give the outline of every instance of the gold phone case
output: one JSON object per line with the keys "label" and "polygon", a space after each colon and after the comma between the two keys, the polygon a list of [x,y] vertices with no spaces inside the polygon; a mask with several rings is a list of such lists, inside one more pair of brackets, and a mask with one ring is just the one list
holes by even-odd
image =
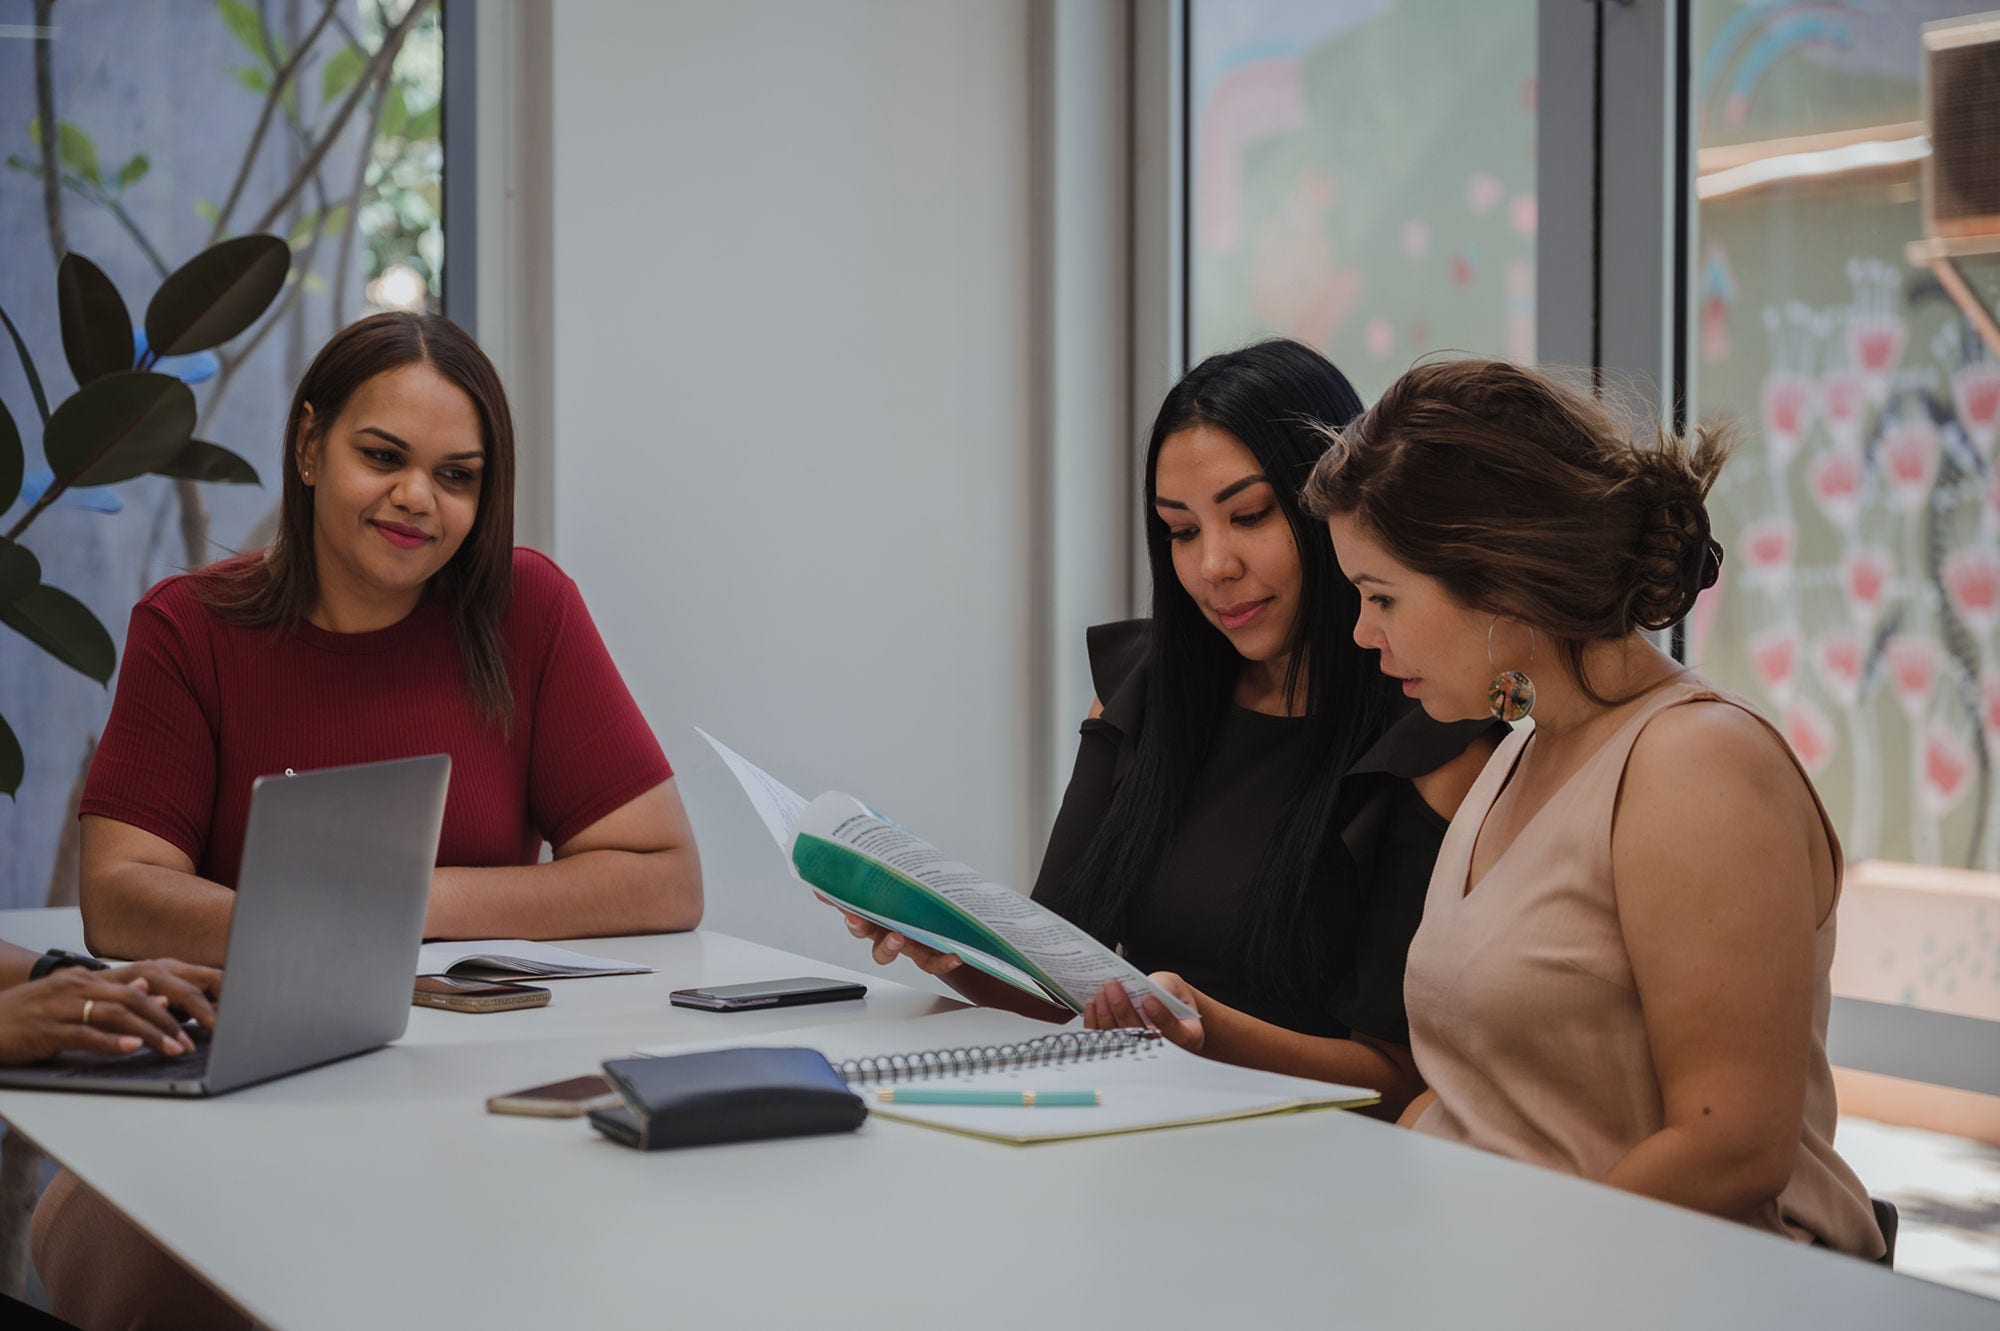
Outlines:
{"label": "gold phone case", "polygon": [[481,996],[477,995],[428,992],[419,990],[413,992],[413,1004],[461,1012],[485,1013],[545,1006],[552,997],[547,989],[538,989],[533,992],[525,993]]}

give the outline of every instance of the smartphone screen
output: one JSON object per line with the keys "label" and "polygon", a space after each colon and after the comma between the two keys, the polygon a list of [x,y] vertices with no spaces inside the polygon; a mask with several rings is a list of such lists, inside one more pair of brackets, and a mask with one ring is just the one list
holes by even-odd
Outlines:
{"label": "smartphone screen", "polygon": [[801,977],[790,979],[674,991],[669,998],[676,1005],[723,1011],[855,999],[865,996],[866,987],[856,982],[834,980],[821,977]]}

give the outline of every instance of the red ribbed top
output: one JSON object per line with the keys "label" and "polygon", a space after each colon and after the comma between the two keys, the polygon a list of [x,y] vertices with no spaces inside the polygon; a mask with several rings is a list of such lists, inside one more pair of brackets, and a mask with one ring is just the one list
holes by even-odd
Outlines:
{"label": "red ribbed top", "polygon": [[259,776],[443,752],[453,763],[438,860],[445,867],[534,863],[545,840],[556,847],[673,773],[609,656],[574,583],[545,555],[524,548],[514,551],[512,600],[502,622],[516,713],[506,736],[479,721],[446,610],[429,596],[403,621],[373,633],[337,634],[307,624],[285,633],[227,625],[196,598],[193,574],[168,578],[148,591],[133,610],[111,714],[86,782],[80,812],[112,818],[154,833],[184,850],[203,878],[234,887],[240,862],[252,781]]}

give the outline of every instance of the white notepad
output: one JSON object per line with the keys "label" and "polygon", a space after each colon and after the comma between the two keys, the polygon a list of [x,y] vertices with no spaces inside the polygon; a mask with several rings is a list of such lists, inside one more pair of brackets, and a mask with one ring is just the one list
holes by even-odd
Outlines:
{"label": "white notepad", "polygon": [[511,939],[431,943],[420,948],[416,972],[418,976],[443,975],[499,980],[569,978],[650,973],[653,967],[590,955],[545,943]]}
{"label": "white notepad", "polygon": [[[972,1008],[911,1020],[866,1021],[764,1034],[742,1039],[645,1047],[639,1055],[662,1056],[730,1046],[798,1046],[820,1050],[843,1074],[875,1115],[1016,1144],[1089,1137],[1319,1108],[1352,1108],[1376,1103],[1380,1095],[1371,1090],[1242,1068],[1187,1053],[1164,1039],[1128,1037],[1084,1031],[1078,1022],[1061,1027],[993,1009]],[[1019,1107],[882,1104],[873,1093],[878,1087],[896,1085],[992,1090],[1098,1090],[1102,1103],[1091,1107]]]}

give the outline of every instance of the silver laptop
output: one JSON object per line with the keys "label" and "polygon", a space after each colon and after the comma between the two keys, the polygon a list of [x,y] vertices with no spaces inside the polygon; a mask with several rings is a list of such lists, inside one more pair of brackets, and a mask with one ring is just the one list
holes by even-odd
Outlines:
{"label": "silver laptop", "polygon": [[404,1034],[446,799],[450,759],[443,754],[259,779],[255,782],[225,960],[224,992],[212,1034],[189,1027],[196,1049],[172,1059],[149,1049],[118,1057],[76,1054],[29,1066],[0,1068],[0,1086],[184,1096],[216,1095],[380,1047]]}

